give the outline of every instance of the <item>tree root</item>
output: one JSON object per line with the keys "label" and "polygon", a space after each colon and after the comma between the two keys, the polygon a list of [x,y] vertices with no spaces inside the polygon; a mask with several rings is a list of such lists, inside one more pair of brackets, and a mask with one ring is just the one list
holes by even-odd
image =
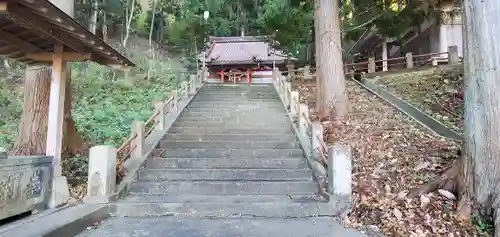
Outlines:
{"label": "tree root", "polygon": [[454,161],[451,167],[449,168],[442,174],[434,180],[430,182],[419,188],[410,191],[408,195],[409,198],[413,198],[425,194],[435,191],[439,189],[443,189],[449,191],[453,193],[458,193],[458,181],[460,174],[461,163],[461,159],[459,159]]}

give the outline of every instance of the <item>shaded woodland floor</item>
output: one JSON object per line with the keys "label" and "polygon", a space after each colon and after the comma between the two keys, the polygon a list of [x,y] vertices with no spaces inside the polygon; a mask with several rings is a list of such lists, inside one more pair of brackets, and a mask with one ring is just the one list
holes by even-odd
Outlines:
{"label": "shaded woodland floor", "polygon": [[[406,196],[409,192],[432,180],[452,165],[453,160],[459,156],[461,143],[438,137],[390,105],[353,82],[349,80],[347,84],[350,112],[348,118],[341,124],[330,121],[322,121],[326,128],[324,136],[328,143],[339,142],[349,144],[353,149],[353,188],[354,208],[344,221],[347,226],[360,228],[369,227],[389,236],[489,236],[492,227],[486,223],[479,223],[475,220],[467,223],[460,222],[454,218],[455,205],[454,195],[444,190],[440,190],[413,198]],[[447,83],[449,72],[443,72],[443,69],[433,69],[414,73],[394,74],[377,78],[378,83],[386,82],[388,87],[407,96],[408,100],[425,111],[426,107],[439,103],[445,106],[454,106],[454,113],[461,113],[462,105],[458,102],[462,99],[457,93],[460,89],[459,83]],[[293,84],[294,89],[299,91],[301,103],[308,103],[313,110],[315,101],[315,81],[295,80]],[[459,128],[461,128],[461,119],[441,119]],[[433,115],[437,118],[448,116],[444,110],[434,111]],[[433,102],[428,98],[439,98]],[[313,114],[310,119],[316,119]]]}

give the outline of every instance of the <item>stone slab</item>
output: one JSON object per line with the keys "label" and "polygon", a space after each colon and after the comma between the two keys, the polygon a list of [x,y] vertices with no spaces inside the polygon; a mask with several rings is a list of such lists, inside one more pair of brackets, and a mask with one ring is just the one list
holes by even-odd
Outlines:
{"label": "stone slab", "polygon": [[43,209],[47,208],[50,201],[50,197],[52,193],[52,180],[53,176],[52,161],[52,157],[44,156],[19,156],[15,157],[9,157],[6,159],[0,159],[0,220],[37,209]]}
{"label": "stone slab", "polygon": [[287,181],[308,180],[312,180],[312,174],[310,170],[306,169],[209,169],[205,168],[199,169],[182,169],[177,168],[173,169],[144,169],[139,172],[139,180],[160,181],[201,181],[205,180],[210,181]]}
{"label": "stone slab", "polygon": [[290,195],[286,194],[282,195],[256,195],[252,194],[246,195],[193,195],[179,194],[181,195],[169,195],[147,196],[129,196],[117,202],[122,203],[202,203],[255,203],[278,202],[290,203],[319,202],[324,202],[325,200],[321,197],[313,195]]}
{"label": "stone slab", "polygon": [[295,141],[291,142],[278,142],[256,141],[249,142],[245,141],[233,141],[229,142],[223,141],[215,142],[204,142],[181,140],[176,140],[172,141],[160,141],[159,147],[167,149],[172,148],[187,148],[192,149],[207,148],[230,149],[287,149],[300,148],[299,144]]}
{"label": "stone slab", "polygon": [[316,189],[316,184],[312,181],[289,181],[285,182],[275,181],[190,181],[186,182],[180,181],[165,181],[161,182],[147,181],[138,181],[132,185],[130,192],[135,193],[142,193],[146,195],[179,194],[223,194],[227,195],[244,194],[250,194],[302,194],[309,195],[315,193]]}
{"label": "stone slab", "polygon": [[278,127],[260,128],[237,128],[215,127],[195,127],[173,126],[168,131],[169,134],[177,133],[190,134],[194,133],[197,134],[201,133],[216,134],[262,134],[262,135],[269,134],[293,134],[293,131],[291,127],[284,127],[276,128]]}
{"label": "stone slab", "polygon": [[274,218],[293,217],[304,217],[327,216],[332,216],[333,209],[328,203],[316,202],[305,202],[299,203],[277,202],[251,203],[211,203],[200,202],[198,203],[118,203],[112,207],[112,215],[122,217],[140,217],[163,216],[203,217],[210,217],[214,218],[221,217],[270,217]]}
{"label": "stone slab", "polygon": [[146,168],[155,168],[159,169],[168,168],[180,168],[215,169],[233,168],[248,169],[265,167],[267,169],[272,169],[276,168],[285,169],[302,169],[307,167],[305,161],[302,157],[292,158],[281,158],[265,157],[264,159],[252,158],[241,158],[237,157],[229,158],[169,158],[154,157],[147,159]]}
{"label": "stone slab", "polygon": [[246,158],[278,158],[299,157],[303,157],[303,151],[300,149],[233,149],[211,148],[198,148],[194,149],[176,148],[172,148],[164,151],[160,149],[155,150],[155,157],[160,155],[167,158],[169,157],[178,158],[229,158],[233,157]]}
{"label": "stone slab", "polygon": [[291,134],[287,135],[288,134],[258,134],[254,135],[228,134],[213,134],[215,133],[207,134],[195,134],[189,133],[191,134],[167,134],[161,139],[165,141],[177,140],[202,141],[212,141],[210,142],[219,141],[267,141],[271,142],[275,141],[284,142],[292,142],[296,141],[296,137]]}

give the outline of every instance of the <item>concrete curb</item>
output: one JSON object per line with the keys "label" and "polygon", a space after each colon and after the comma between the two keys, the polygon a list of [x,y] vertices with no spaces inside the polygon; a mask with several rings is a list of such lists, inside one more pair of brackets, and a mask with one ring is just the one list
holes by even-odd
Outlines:
{"label": "concrete curb", "polygon": [[352,80],[362,87],[388,103],[426,128],[439,136],[455,140],[463,140],[463,137],[459,134],[452,130],[447,127],[439,121],[433,118],[414,106],[407,102],[401,99],[389,92],[383,89],[366,79],[360,81]]}
{"label": "concrete curb", "polygon": [[76,206],[64,208],[36,218],[34,220],[21,223],[16,226],[9,229],[0,234],[0,237],[10,237],[14,236],[25,237],[38,237],[42,236],[47,237],[66,237],[74,236],[80,233],[97,222],[104,220],[110,217],[109,212],[110,210],[108,205],[102,204],[84,204]]}

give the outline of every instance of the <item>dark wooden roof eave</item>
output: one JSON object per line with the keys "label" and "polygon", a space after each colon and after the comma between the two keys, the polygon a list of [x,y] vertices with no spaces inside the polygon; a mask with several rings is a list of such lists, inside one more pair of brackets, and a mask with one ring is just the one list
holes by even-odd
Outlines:
{"label": "dark wooden roof eave", "polygon": [[47,0],[0,0],[0,54],[9,57],[23,61],[29,64],[45,63],[27,58],[26,55],[37,53],[48,53],[53,52],[55,45],[61,45],[65,46],[65,51],[72,52],[84,55],[89,55],[88,60],[104,65],[115,67],[131,67],[136,65],[109,45],[90,32],[84,27],[79,24],[71,17],[55,6]]}

